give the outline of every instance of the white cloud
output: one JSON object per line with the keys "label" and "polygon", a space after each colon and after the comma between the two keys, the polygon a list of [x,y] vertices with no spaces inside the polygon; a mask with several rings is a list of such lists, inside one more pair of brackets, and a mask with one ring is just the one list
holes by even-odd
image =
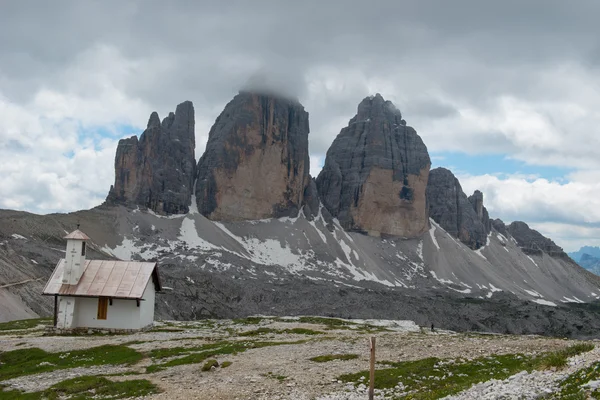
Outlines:
{"label": "white cloud", "polygon": [[310,173],[311,177],[316,178],[318,175],[322,168],[322,163],[324,162],[324,158],[322,157],[314,156],[310,156]]}
{"label": "white cloud", "polygon": [[[128,98],[117,85],[128,75],[135,73],[129,62],[112,49],[105,46],[100,46],[87,51],[65,70],[60,82],[68,81],[68,87],[59,89],[53,88],[51,82],[35,94],[27,104],[16,104],[0,93],[0,184],[3,189],[0,207],[40,212],[69,211],[96,206],[102,202],[114,177],[114,154],[119,136],[118,127],[122,125],[141,126],[149,114],[149,106],[137,99]],[[115,137],[105,137],[101,131],[116,131]]]}
{"label": "white cloud", "polygon": [[501,218],[507,223],[517,220],[525,221],[545,235],[570,251],[575,250],[584,244],[599,243],[600,223],[600,181],[588,182],[573,180],[565,183],[538,178],[532,179],[519,175],[502,177],[487,174],[476,176],[459,174],[458,178],[466,193],[472,193],[476,188],[484,192],[484,202],[492,218]]}

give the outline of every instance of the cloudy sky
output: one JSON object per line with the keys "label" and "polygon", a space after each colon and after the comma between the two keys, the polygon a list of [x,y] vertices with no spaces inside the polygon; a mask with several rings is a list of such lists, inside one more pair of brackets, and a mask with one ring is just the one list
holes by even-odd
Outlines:
{"label": "cloudy sky", "polygon": [[448,167],[457,174],[466,192],[482,189],[490,215],[509,221],[522,219],[570,251],[584,244],[600,245],[600,54],[600,2],[593,0],[564,1],[396,0],[211,1],[105,0],[7,0],[0,2],[0,207],[42,213],[71,211],[101,204],[114,178],[113,161],[117,140],[142,131],[152,110],[164,116],[183,100],[193,100],[196,111],[197,159],[202,154],[210,127],[226,103],[249,81],[264,76],[281,91],[298,97],[310,114],[311,172],[317,175],[331,141],[354,114],[361,99],[376,92],[393,101],[422,136],[436,166]]}

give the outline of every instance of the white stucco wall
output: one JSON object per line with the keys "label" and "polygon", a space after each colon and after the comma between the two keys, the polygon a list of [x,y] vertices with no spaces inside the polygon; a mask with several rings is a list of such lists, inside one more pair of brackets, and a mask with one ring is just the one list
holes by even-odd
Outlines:
{"label": "white stucco wall", "polygon": [[144,292],[143,298],[138,308],[136,300],[113,299],[112,304],[108,306],[107,315],[107,320],[97,320],[98,302],[98,298],[86,298],[82,297],[70,298],[75,300],[74,315],[72,327],[112,329],[140,329],[152,324],[154,317],[154,312],[155,290],[152,280],[150,280]]}
{"label": "white stucco wall", "polygon": [[143,297],[144,301],[141,302],[140,309],[140,327],[144,327],[148,326],[152,324],[154,320],[155,300],[155,288],[154,284],[151,278],[144,292]]}

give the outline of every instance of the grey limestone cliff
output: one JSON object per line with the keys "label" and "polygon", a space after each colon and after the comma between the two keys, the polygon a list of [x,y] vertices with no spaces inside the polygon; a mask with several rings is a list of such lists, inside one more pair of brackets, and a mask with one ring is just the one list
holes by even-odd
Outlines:
{"label": "grey limestone cliff", "polygon": [[476,191],[472,195],[468,197],[469,202],[471,203],[477,215],[479,220],[481,221],[485,228],[486,234],[490,232],[492,227],[492,223],[487,210],[483,204],[484,197],[482,192],[478,190],[474,190]]}
{"label": "grey limestone cliff", "polygon": [[228,103],[211,128],[206,149],[197,166],[196,194],[199,212],[210,219],[229,221],[258,219],[297,215],[302,205],[305,191],[310,182],[308,144],[309,125],[308,114],[299,102],[270,94],[242,91]]}
{"label": "grey limestone cliff", "polygon": [[456,237],[473,249],[477,249],[486,244],[489,231],[485,224],[490,224],[487,212],[483,206],[483,197],[478,191],[469,199],[464,192],[459,181],[447,168],[437,168],[430,171],[429,182],[427,188],[427,198],[429,206],[429,213],[432,219],[450,234]]}
{"label": "grey limestone cliff", "polygon": [[544,252],[554,257],[564,258],[570,260],[569,256],[564,252],[562,248],[557,245],[550,239],[544,236],[536,230],[530,228],[525,222],[519,221],[515,221],[510,224],[507,229],[511,235],[526,254],[541,254]]}
{"label": "grey limestone cliff", "polygon": [[194,107],[189,100],[178,105],[175,113],[171,113],[161,122],[157,113],[153,112],[150,117],[146,129],[139,138],[135,136],[120,140],[117,148],[115,160],[115,183],[111,187],[106,200],[106,204],[123,204],[129,206],[143,206],[161,214],[188,213],[192,191],[195,172],[195,160]]}
{"label": "grey limestone cliff", "polygon": [[365,232],[375,236],[383,234],[407,237],[416,237],[428,229],[428,214],[425,195],[430,165],[430,159],[425,145],[415,130],[407,125],[400,112],[390,101],[385,101],[380,94],[366,98],[359,104],[357,113],[341,131],[328,151],[323,169],[317,179],[317,187],[324,206],[333,216],[338,218],[345,230]]}

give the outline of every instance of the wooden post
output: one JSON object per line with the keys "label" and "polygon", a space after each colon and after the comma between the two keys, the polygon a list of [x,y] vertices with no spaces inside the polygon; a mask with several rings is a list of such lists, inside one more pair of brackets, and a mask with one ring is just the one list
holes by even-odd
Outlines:
{"label": "wooden post", "polygon": [[374,398],[374,390],[375,368],[375,356],[376,338],[371,336],[370,341],[370,377],[369,396],[369,400],[373,400]]}
{"label": "wooden post", "polygon": [[54,297],[54,308],[53,323],[55,328],[57,327],[58,309],[58,295],[55,294]]}

